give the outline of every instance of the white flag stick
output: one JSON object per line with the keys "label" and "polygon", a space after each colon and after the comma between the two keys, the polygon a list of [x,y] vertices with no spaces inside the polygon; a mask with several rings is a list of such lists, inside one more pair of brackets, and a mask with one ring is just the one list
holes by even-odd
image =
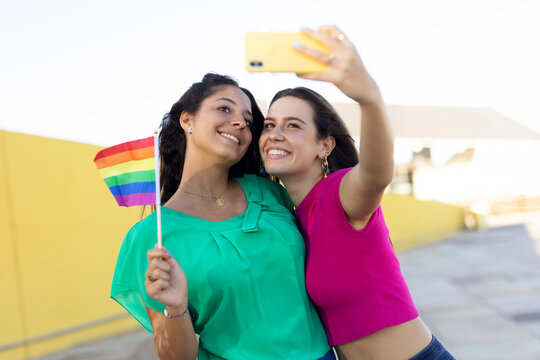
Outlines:
{"label": "white flag stick", "polygon": [[160,185],[159,166],[159,139],[158,130],[154,130],[154,144],[155,166],[155,186],[156,200],[155,205],[156,203],[157,217],[157,238],[158,248],[162,248],[161,210],[161,201],[160,197],[161,193]]}

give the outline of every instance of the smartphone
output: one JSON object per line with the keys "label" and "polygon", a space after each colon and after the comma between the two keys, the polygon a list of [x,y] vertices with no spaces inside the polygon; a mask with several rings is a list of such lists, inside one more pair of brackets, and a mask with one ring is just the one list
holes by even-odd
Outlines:
{"label": "smartphone", "polygon": [[252,32],[245,35],[245,65],[248,71],[253,72],[279,72],[308,73],[323,73],[327,71],[328,65],[320,62],[300,53],[294,49],[293,44],[295,42],[311,48],[329,53],[329,50],[321,43],[301,33],[263,32]]}

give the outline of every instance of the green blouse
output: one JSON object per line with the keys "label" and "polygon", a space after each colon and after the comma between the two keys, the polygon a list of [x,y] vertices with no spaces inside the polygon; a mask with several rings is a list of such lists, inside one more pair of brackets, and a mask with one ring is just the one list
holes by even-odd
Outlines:
{"label": "green blouse", "polygon": [[[325,334],[315,309],[308,298],[305,286],[304,261],[305,252],[304,243],[291,212],[292,204],[285,191],[280,185],[255,175],[234,179],[241,185],[247,198],[248,206],[244,213],[221,222],[214,222],[194,217],[162,206],[162,237],[164,245],[180,264],[188,279],[189,307],[195,332],[199,334],[199,359],[306,359],[313,360],[323,356],[330,349]],[[164,311],[164,305],[149,297],[144,288],[145,274],[148,264],[146,253],[156,243],[156,219],[155,212],[132,227],[126,236],[120,250],[112,283],[111,297],[118,302],[148,330],[153,331],[145,306],[160,312]]]}

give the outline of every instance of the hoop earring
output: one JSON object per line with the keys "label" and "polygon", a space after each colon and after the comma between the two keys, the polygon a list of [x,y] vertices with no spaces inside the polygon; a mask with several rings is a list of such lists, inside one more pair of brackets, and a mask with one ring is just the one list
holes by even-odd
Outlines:
{"label": "hoop earring", "polygon": [[323,174],[323,178],[326,178],[328,174],[329,165],[328,164],[328,154],[325,154],[324,160],[323,161],[321,165],[321,167]]}

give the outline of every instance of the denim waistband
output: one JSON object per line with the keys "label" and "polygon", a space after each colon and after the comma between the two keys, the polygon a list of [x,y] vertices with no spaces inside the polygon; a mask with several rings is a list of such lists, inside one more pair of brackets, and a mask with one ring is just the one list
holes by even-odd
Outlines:
{"label": "denim waistband", "polygon": [[333,350],[331,349],[322,357],[317,360],[336,360],[336,358]]}
{"label": "denim waistband", "polygon": [[456,360],[437,339],[433,334],[432,339],[430,343],[420,352],[416,355],[408,360]]}

